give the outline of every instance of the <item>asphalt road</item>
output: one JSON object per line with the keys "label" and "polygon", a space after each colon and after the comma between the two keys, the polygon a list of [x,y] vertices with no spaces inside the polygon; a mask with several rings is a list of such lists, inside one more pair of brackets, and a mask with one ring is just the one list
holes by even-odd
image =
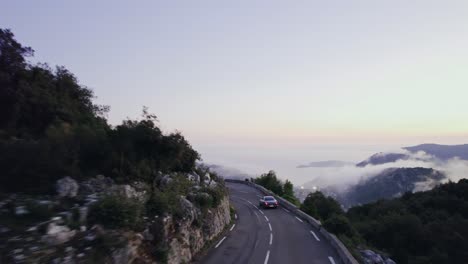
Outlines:
{"label": "asphalt road", "polygon": [[236,210],[236,218],[233,225],[227,233],[216,242],[214,247],[201,259],[200,264],[244,264],[249,263],[258,264],[298,264],[305,263],[310,264],[314,263],[327,264],[341,263],[333,248],[321,237],[320,233],[288,211],[280,206],[276,209],[264,209],[258,208],[258,201],[262,194],[257,190],[244,184],[226,183],[230,191],[230,199]]}

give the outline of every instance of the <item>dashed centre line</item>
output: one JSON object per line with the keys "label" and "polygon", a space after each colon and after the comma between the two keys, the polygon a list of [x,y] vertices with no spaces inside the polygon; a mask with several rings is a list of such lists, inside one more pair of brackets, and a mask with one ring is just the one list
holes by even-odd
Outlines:
{"label": "dashed centre line", "polygon": [[226,237],[227,236],[223,237],[223,239],[216,244],[215,248],[218,248],[221,244],[226,238]]}
{"label": "dashed centre line", "polygon": [[302,223],[303,223],[303,220],[302,220],[296,216],[295,218]]}
{"label": "dashed centre line", "polygon": [[267,264],[269,259],[270,251],[271,250],[268,250],[265,258],[264,264]]}
{"label": "dashed centre line", "polygon": [[264,212],[260,210],[259,211],[260,213],[264,215]]}
{"label": "dashed centre line", "polygon": [[233,224],[233,225],[230,229],[230,231],[232,231],[236,225],[237,224]]}
{"label": "dashed centre line", "polygon": [[274,234],[270,233],[270,239],[269,244],[272,245],[273,239],[273,235]]}
{"label": "dashed centre line", "polygon": [[329,256],[328,258],[331,264],[335,264],[335,262],[333,258],[334,257]]}
{"label": "dashed centre line", "polygon": [[264,215],[264,216],[266,220],[266,221],[270,222],[269,221],[268,217]]}
{"label": "dashed centre line", "polygon": [[268,223],[270,231],[272,231],[272,228],[270,223]]}
{"label": "dashed centre line", "polygon": [[321,241],[320,240],[316,234],[312,231],[309,232],[314,236],[317,241]]}

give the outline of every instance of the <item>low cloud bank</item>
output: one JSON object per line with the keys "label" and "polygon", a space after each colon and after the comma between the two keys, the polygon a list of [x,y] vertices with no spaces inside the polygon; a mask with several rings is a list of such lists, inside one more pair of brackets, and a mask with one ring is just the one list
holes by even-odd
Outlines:
{"label": "low cloud bank", "polygon": [[[463,178],[468,178],[468,161],[457,158],[453,158],[446,161],[439,160],[433,156],[421,151],[414,153],[404,150],[399,150],[391,153],[400,153],[408,155],[408,159],[377,165],[368,165],[364,167],[359,167],[352,165],[342,167],[328,168],[320,168],[319,176],[313,177],[311,181],[306,182],[303,186],[307,189],[311,189],[315,187],[320,189],[332,187],[338,190],[344,190],[350,186],[373,177],[377,175],[387,168],[413,168],[417,167],[428,168],[432,168],[445,174],[447,178],[442,183],[450,181],[456,182]],[[422,191],[430,189],[435,185],[432,181],[425,183],[418,183],[414,191]]]}

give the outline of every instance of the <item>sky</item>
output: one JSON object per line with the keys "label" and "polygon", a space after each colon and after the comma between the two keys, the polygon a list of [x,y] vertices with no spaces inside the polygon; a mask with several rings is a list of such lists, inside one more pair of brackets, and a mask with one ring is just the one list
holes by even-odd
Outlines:
{"label": "sky", "polygon": [[[74,73],[82,84],[94,90],[97,102],[112,107],[107,119],[114,125],[128,117],[137,118],[144,106],[157,115],[163,129],[168,132],[179,130],[208,160],[219,160],[234,153],[239,158],[248,151],[268,156],[272,152],[295,149],[297,155],[309,155],[307,149],[315,148],[317,158],[332,156],[327,154],[320,156],[321,146],[362,146],[365,150],[356,160],[383,146],[403,146],[429,142],[451,144],[468,143],[468,1],[393,0],[389,1],[250,1],[28,1],[5,1],[0,10],[0,26],[12,29],[18,41],[36,50],[32,61],[64,66]],[[306,157],[298,163],[309,161]]]}

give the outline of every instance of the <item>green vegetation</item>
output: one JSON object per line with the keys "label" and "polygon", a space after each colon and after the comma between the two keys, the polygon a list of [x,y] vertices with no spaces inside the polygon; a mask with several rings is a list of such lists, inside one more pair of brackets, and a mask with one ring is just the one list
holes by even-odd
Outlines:
{"label": "green vegetation", "polygon": [[426,192],[408,193],[397,199],[383,200],[373,203],[351,208],[347,213],[348,218],[368,244],[389,253],[396,262],[404,264],[409,263],[413,264],[426,263],[468,263],[468,180],[463,179],[456,183],[448,183]]}
{"label": "green vegetation", "polygon": [[118,182],[128,182],[136,180],[152,183],[158,172],[166,173],[175,172],[191,172],[195,167],[195,162],[199,159],[199,155],[179,132],[164,135],[157,125],[157,118],[144,108],[141,120],[127,120],[115,127],[110,126],[104,118],[110,107],[94,104],[92,100],[94,96],[91,90],[79,84],[75,76],[63,67],[52,69],[46,64],[29,64],[25,59],[34,54],[33,50],[18,43],[10,30],[0,29],[0,120],[0,166],[2,170],[0,177],[0,191],[7,192],[46,193],[52,191],[54,182],[59,178],[68,175],[76,179],[83,179],[100,173],[113,178]]}
{"label": "green vegetation", "polygon": [[[404,194],[401,198],[382,200],[360,206],[355,206],[345,213],[337,201],[319,192],[310,193],[300,206],[301,210],[321,221],[325,229],[334,234],[347,246],[355,257],[359,258],[358,249],[368,248],[383,252],[387,254],[398,263],[404,264],[447,263],[468,263],[468,180],[463,179],[456,183],[451,182],[441,185],[430,191]],[[291,192],[292,186],[288,180],[283,184],[276,176],[275,172],[271,171],[255,179],[254,182],[271,190],[283,197]]]}
{"label": "green vegetation", "polygon": [[278,179],[274,171],[269,171],[269,172],[261,175],[261,176],[254,179],[253,180],[256,184],[260,185],[296,205],[300,205],[300,201],[295,197],[293,188],[293,184],[288,180],[284,183]]}
{"label": "green vegetation", "polygon": [[128,228],[133,229],[138,228],[138,224],[141,223],[142,215],[142,208],[141,204],[134,200],[122,197],[107,196],[95,203],[91,208],[89,215],[89,220],[93,225],[94,223],[101,224],[108,228]]}

